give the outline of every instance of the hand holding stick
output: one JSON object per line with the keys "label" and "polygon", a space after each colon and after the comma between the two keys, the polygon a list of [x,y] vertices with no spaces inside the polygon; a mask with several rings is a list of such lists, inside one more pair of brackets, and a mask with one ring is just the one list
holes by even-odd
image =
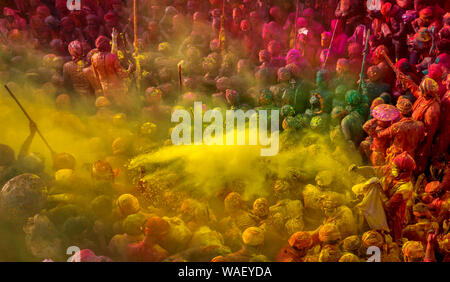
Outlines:
{"label": "hand holding stick", "polygon": [[35,122],[34,122],[26,111],[16,97],[12,92],[7,85],[4,85],[4,86],[9,93],[11,97],[12,97],[30,122],[30,131],[33,127],[33,130],[35,130],[41,138],[50,151],[52,155],[52,157],[55,153],[51,147],[38,128]]}

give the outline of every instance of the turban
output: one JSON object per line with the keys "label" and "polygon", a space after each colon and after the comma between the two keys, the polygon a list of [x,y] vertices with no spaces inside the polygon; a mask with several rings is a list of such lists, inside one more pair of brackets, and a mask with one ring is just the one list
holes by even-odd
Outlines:
{"label": "turban", "polygon": [[381,234],[378,232],[374,230],[372,230],[365,232],[362,236],[362,241],[365,246],[365,247],[376,246],[380,247],[383,245],[384,241],[384,240]]}
{"label": "turban", "polygon": [[300,231],[295,233],[289,238],[288,242],[290,246],[298,250],[299,250],[312,247],[313,241],[312,237],[310,233],[305,231]]}
{"label": "turban", "polygon": [[243,242],[245,245],[254,246],[262,245],[264,242],[264,232],[261,228],[257,227],[249,227],[243,232],[242,237]]}
{"label": "turban", "polygon": [[[94,179],[103,180],[113,180],[114,178],[114,173],[109,163],[104,161],[98,161],[93,165],[92,172],[92,176]],[[97,103],[98,99],[97,97],[96,105],[97,107]]]}
{"label": "turban", "polygon": [[406,151],[402,153],[394,158],[393,162],[396,167],[402,172],[412,172],[416,167],[416,165],[414,160]]}
{"label": "turban", "polygon": [[440,65],[436,64],[433,64],[429,66],[428,71],[428,77],[432,78],[434,80],[440,80],[443,74],[443,71]]}
{"label": "turban", "polygon": [[423,79],[421,83],[420,84],[419,88],[425,96],[434,96],[437,92],[439,88],[438,85],[434,79],[426,77],[428,78]]}
{"label": "turban", "polygon": [[81,59],[83,55],[83,50],[82,45],[80,41],[73,41],[69,44],[68,49],[68,50],[72,58],[75,62],[79,61]]}
{"label": "turban", "polygon": [[41,16],[46,17],[50,15],[50,11],[48,7],[44,5],[39,6],[36,10],[37,14],[39,14]]}
{"label": "turban", "polygon": [[410,69],[410,65],[407,59],[405,58],[403,58],[401,59],[395,63],[395,67],[397,67],[400,71],[405,72],[409,71]]}
{"label": "turban", "polygon": [[450,68],[450,55],[446,53],[442,53],[444,54],[441,54],[437,57],[436,62],[437,63],[442,66],[447,67],[445,68]]}
{"label": "turban", "polygon": [[96,40],[95,43],[96,48],[101,52],[109,52],[111,49],[110,41],[107,37],[103,36],[99,36]]}
{"label": "turban", "polygon": [[415,259],[424,257],[425,254],[424,249],[424,248],[421,242],[417,241],[408,241],[403,245],[402,250],[405,256],[411,259]]}
{"label": "turban", "polygon": [[76,160],[75,159],[71,154],[67,153],[58,153],[53,156],[53,168],[54,170],[67,169],[74,169],[75,167]]}
{"label": "turban", "polygon": [[342,255],[338,262],[359,262],[361,261],[358,256],[357,256],[352,253],[344,253],[346,254]]}
{"label": "turban", "polygon": [[145,233],[150,236],[158,238],[162,238],[168,234],[170,230],[170,224],[165,220],[160,217],[156,216],[148,219],[145,225],[146,229]]}
{"label": "turban", "polygon": [[375,65],[370,67],[369,67],[367,71],[368,77],[371,81],[375,81],[379,80],[381,76],[381,72],[379,68]]}
{"label": "turban", "polygon": [[412,109],[412,104],[410,100],[401,96],[398,100],[396,106],[403,115],[407,115],[411,113]]}
{"label": "turban", "polygon": [[319,240],[324,243],[336,241],[341,239],[341,235],[339,230],[336,225],[332,224],[326,224],[322,226],[319,231]]}
{"label": "turban", "polygon": [[342,246],[344,251],[353,252],[357,251],[360,247],[361,243],[359,236],[355,235],[347,237],[343,241],[343,246]]}
{"label": "turban", "polygon": [[348,91],[347,91],[345,96],[346,102],[350,105],[355,106],[359,104],[362,100],[362,96],[358,91],[354,90],[350,90]]}
{"label": "turban", "polygon": [[421,10],[420,9],[419,16],[421,18],[427,18],[432,16],[433,14],[433,9],[431,7],[427,7],[425,8]]}
{"label": "turban", "polygon": [[122,213],[125,215],[135,214],[139,211],[140,207],[138,199],[134,196],[130,194],[123,194],[118,198],[117,203],[117,205]]}

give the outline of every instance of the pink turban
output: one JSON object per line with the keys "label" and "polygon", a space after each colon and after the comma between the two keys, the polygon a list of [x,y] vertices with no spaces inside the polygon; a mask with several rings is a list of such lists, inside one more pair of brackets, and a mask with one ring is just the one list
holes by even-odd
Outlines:
{"label": "pink turban", "polygon": [[78,61],[82,58],[83,54],[83,50],[82,45],[80,41],[72,41],[68,46],[68,50],[69,52],[72,57],[73,61],[77,62]]}
{"label": "pink turban", "polygon": [[111,49],[110,41],[107,37],[103,36],[99,36],[96,40],[95,45],[97,49],[101,52],[109,52]]}

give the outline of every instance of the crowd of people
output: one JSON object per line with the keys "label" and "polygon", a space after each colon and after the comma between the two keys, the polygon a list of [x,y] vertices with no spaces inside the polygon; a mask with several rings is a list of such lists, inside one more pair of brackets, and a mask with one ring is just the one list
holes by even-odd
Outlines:
{"label": "crowd of people", "polygon": [[[0,3],[0,80],[32,111],[27,138],[15,153],[17,138],[6,138],[24,126],[16,120],[5,117],[19,111],[5,91],[0,100],[3,106],[1,139],[0,155],[0,260],[67,261],[67,247],[76,246],[80,249],[69,259],[84,261],[339,262],[363,262],[371,259],[373,247],[379,248],[381,262],[450,261],[450,165],[449,158],[450,124],[450,2],[443,0],[308,0],[304,1],[286,0],[81,0],[81,10],[69,10],[66,0],[7,0]],[[246,152],[228,159],[224,154],[215,158],[224,165],[208,175],[209,156],[153,160],[176,147],[171,144],[171,113],[176,109],[192,110],[194,101],[201,101],[205,109],[256,109],[279,110],[281,150],[281,156],[255,158],[253,167],[246,169]],[[45,161],[46,147],[38,152],[29,152],[37,141],[36,133],[44,135],[50,131],[55,133],[48,141],[59,149],[51,152],[50,161]],[[72,137],[56,145],[58,132]],[[195,169],[203,170],[201,176],[189,175]],[[197,176],[208,180],[193,185]],[[221,185],[208,185],[212,179]],[[240,169],[242,173],[227,175]]]}

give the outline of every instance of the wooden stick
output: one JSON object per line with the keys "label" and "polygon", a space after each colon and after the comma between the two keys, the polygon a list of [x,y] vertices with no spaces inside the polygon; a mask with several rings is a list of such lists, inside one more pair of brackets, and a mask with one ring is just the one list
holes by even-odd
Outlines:
{"label": "wooden stick", "polygon": [[325,68],[328,60],[329,54],[331,53],[331,49],[334,38],[338,23],[339,23],[339,19],[336,19],[336,23],[333,31],[332,36],[328,49],[327,55],[322,68]]}
{"label": "wooden stick", "polygon": [[182,93],[183,84],[182,77],[182,68],[181,64],[178,64],[178,69],[179,85],[179,92],[181,96]]}
{"label": "wooden stick", "polygon": [[363,86],[364,84],[364,70],[366,57],[369,50],[368,51],[369,44],[370,30],[369,28],[366,35],[366,39],[365,43],[363,59],[361,68],[360,77],[360,82],[358,88],[358,92],[360,89],[362,84]]}
{"label": "wooden stick", "polygon": [[53,156],[55,153],[51,147],[38,128],[36,124],[31,118],[27,112],[16,97],[12,92],[7,85],[3,85],[20,108],[30,122],[31,122],[35,125],[36,129],[36,131],[43,141],[50,151]]}

